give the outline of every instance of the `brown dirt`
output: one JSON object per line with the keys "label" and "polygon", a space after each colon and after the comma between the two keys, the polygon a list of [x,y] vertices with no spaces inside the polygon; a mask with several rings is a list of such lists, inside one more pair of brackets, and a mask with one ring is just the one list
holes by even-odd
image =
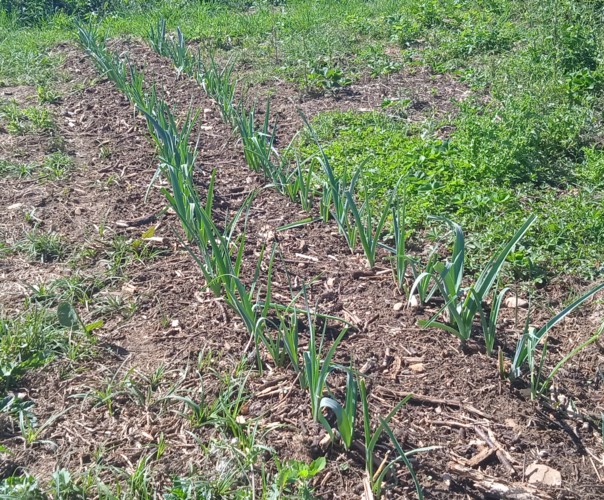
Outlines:
{"label": "brown dirt", "polygon": [[[40,134],[26,132],[19,134],[11,134],[0,124],[0,158],[7,161],[13,161],[19,163],[23,163],[40,164],[45,155],[61,149],[62,145],[57,135],[52,131],[46,131]],[[31,106],[38,103],[38,99],[35,88],[24,86],[18,86],[16,87],[6,87],[0,88],[0,102],[14,102],[21,106]]]}
{"label": "brown dirt", "polygon": [[[380,263],[377,274],[368,273],[361,255],[350,253],[332,224],[315,223],[276,234],[275,228],[306,216],[301,209],[269,189],[261,189],[254,200],[247,225],[249,256],[257,254],[263,244],[276,238],[283,256],[275,268],[275,291],[288,299],[288,276],[296,285],[318,278],[310,288],[310,301],[322,311],[336,314],[355,324],[338,349],[337,362],[363,369],[368,379],[372,414],[384,416],[408,391],[416,395],[393,420],[393,427],[405,450],[429,445],[441,448],[415,456],[415,467],[427,498],[489,497],[486,486],[490,480],[527,489],[525,467],[536,462],[554,467],[562,474],[562,488],[541,487],[532,493],[548,498],[596,498],[604,494],[601,437],[589,416],[598,417],[604,406],[602,392],[604,353],[594,344],[571,361],[560,374],[556,405],[533,404],[521,390],[499,381],[496,359],[485,356],[481,344],[472,342],[463,353],[451,335],[417,327],[417,318],[428,318],[437,308],[393,310],[395,304],[404,300],[394,288],[386,260]],[[56,465],[82,470],[92,461],[93,447],[103,443],[108,451],[105,463],[128,467],[135,463],[146,445],[163,431],[172,447],[160,462],[165,474],[156,481],[162,485],[170,473],[187,470],[188,466],[209,467],[187,433],[189,425],[158,405],[141,408],[125,397],[117,399],[115,415],[108,417],[107,408],[69,397],[99,387],[114,375],[135,368],[148,373],[162,362],[177,374],[203,351],[213,351],[215,363],[228,366],[241,352],[248,339],[239,320],[218,301],[203,291],[203,280],[188,255],[179,249],[171,230],[176,225],[171,215],[161,221],[158,234],[167,237],[170,255],[134,266],[128,273],[128,290],[140,307],[130,320],[111,319],[99,333],[104,355],[87,362],[85,369],[64,377],[68,362],[57,362],[23,381],[23,389],[35,401],[41,420],[67,407],[67,413],[51,426],[44,437],[55,440],[58,450],[39,447],[20,452],[17,458],[26,470],[47,478]],[[90,226],[104,221],[122,235],[138,237],[143,229],[117,229],[116,220],[131,220],[157,211],[164,205],[156,188],[148,205],[142,200],[156,163],[141,120],[133,118],[132,108],[105,80],[57,105],[56,115],[73,117],[79,126],[58,125],[69,150],[81,166],[62,190],[43,185],[31,204],[44,200],[44,221],[61,231],[74,245],[91,236]],[[263,426],[278,423],[284,426],[266,435],[266,441],[281,457],[308,460],[323,452],[328,456],[328,469],[317,479],[316,492],[320,498],[358,498],[362,493],[363,464],[359,454],[336,448],[321,450],[318,445],[322,432],[311,420],[307,396],[298,389],[293,372],[276,369],[253,378],[248,413]],[[240,145],[220,119],[216,106],[187,78],[176,79],[170,63],[138,44],[125,45],[146,68],[146,75],[164,88],[167,101],[184,111],[190,103],[197,109],[206,109],[200,141],[201,187],[214,167],[217,171],[218,213],[237,208],[247,192],[264,187],[261,177],[246,169]],[[555,330],[550,359],[558,359],[593,331],[601,319],[599,305],[593,304]],[[65,47],[67,69],[79,80],[94,72],[79,50]],[[288,134],[299,126],[297,113],[286,97],[273,107]],[[378,106],[381,98],[368,102],[371,88],[339,101],[347,110]],[[2,207],[19,201],[22,185],[15,181],[1,194]],[[500,345],[508,353],[518,333],[510,314]],[[401,482],[389,491],[393,499],[413,496],[407,476],[401,472]],[[483,450],[484,434],[492,433],[495,451],[474,466],[471,461]],[[336,106],[337,98],[329,97],[306,104],[309,114]],[[112,153],[110,160],[98,158],[99,144],[107,144]],[[18,437],[3,439],[14,450],[23,447]],[[20,281],[8,263],[3,270],[8,279]],[[580,414],[575,416],[563,409],[571,399]],[[260,392],[277,379],[277,391],[270,395]],[[333,376],[333,391],[341,390],[342,376]],[[179,322],[172,327],[162,326],[162,316]],[[182,385],[193,387],[196,378],[189,373]],[[111,176],[119,178],[119,185],[107,185]],[[17,217],[6,224],[16,231]],[[26,263],[17,271],[27,277]],[[208,439],[207,430],[199,438]]]}
{"label": "brown dirt", "polygon": [[432,74],[428,68],[419,66],[404,69],[397,73],[373,79],[365,78],[359,82],[325,95],[303,95],[293,84],[281,81],[277,82],[270,81],[251,87],[247,92],[248,103],[256,102],[261,103],[259,111],[264,111],[265,101],[270,98],[272,119],[278,124],[279,137],[281,145],[287,145],[303,125],[299,112],[303,113],[310,118],[321,112],[330,111],[359,111],[364,112],[380,110],[385,99],[396,100],[408,100],[409,104],[405,109],[405,119],[410,123],[420,123],[430,119],[437,124],[437,134],[446,138],[453,130],[452,119],[457,112],[458,104],[473,95],[470,90],[448,74]]}

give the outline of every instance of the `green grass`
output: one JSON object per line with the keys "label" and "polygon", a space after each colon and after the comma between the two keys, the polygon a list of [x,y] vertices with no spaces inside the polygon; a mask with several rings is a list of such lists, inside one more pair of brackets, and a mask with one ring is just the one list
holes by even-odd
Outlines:
{"label": "green grass", "polygon": [[0,176],[14,176],[19,178],[31,176],[36,170],[39,166],[32,163],[23,163],[15,161],[0,159]]}
{"label": "green grass", "polygon": [[68,155],[61,151],[57,151],[46,156],[41,169],[41,176],[55,180],[59,180],[65,178],[74,165],[73,159]]}
{"label": "green grass", "polygon": [[[159,432],[155,441],[149,443],[134,467],[114,467],[101,444],[92,454],[93,459],[85,471],[77,473],[58,468],[45,482],[25,473],[0,480],[0,493],[15,498],[79,498],[155,498],[159,495],[166,499],[215,498],[250,498],[252,490],[260,498],[301,498],[313,498],[311,480],[325,468],[326,460],[322,457],[309,464],[295,460],[281,461],[270,447],[262,444],[267,432],[252,417],[242,418],[240,411],[248,396],[249,369],[244,361],[227,360],[221,371],[216,370],[211,362],[212,354],[201,351],[196,367],[190,366],[168,371],[163,364],[146,374],[134,369],[110,371],[111,377],[89,391],[71,398],[89,400],[93,405],[105,407],[108,414],[117,417],[126,408],[162,414],[166,410],[175,416],[168,421],[182,421],[190,447],[194,447],[197,455],[196,464],[176,475],[165,477],[165,469],[176,453],[172,439]],[[15,397],[0,400],[0,412],[12,419],[27,421],[25,436],[38,440],[47,437],[43,432],[58,418],[54,416],[43,423],[37,420],[33,402]]]}
{"label": "green grass", "polygon": [[40,106],[33,106],[21,107],[14,101],[5,101],[0,103],[0,124],[4,126],[9,133],[19,135],[31,132],[38,132],[54,129],[54,123],[51,115],[48,109]]}
{"label": "green grass", "polygon": [[41,164],[31,163],[24,163],[13,160],[6,160],[0,159],[0,176],[11,176],[21,178],[30,177],[37,174],[40,180],[60,180],[66,178],[73,168],[74,164],[73,159],[68,155],[61,151],[56,151],[46,156]]}
{"label": "green grass", "polygon": [[19,250],[27,254],[32,261],[49,262],[63,259],[66,255],[68,251],[67,244],[64,239],[59,233],[52,231],[44,231],[34,228],[26,234],[24,239],[17,242],[16,247]]}
{"label": "green grass", "polygon": [[55,359],[58,355],[65,354],[69,348],[69,332],[59,324],[56,314],[49,310],[32,307],[26,312],[15,315],[0,314],[0,393],[3,394],[29,370],[42,366]]}
{"label": "green grass", "polygon": [[59,17],[51,23],[38,28],[23,27],[0,10],[0,85],[43,85],[50,81],[55,81],[63,76],[57,69],[63,58],[59,52],[52,50],[57,43],[69,38],[67,28],[69,24],[67,19]]}
{"label": "green grass", "polygon": [[[369,73],[386,73],[395,69],[397,63],[384,53],[384,47],[390,44],[390,33],[380,20],[397,12],[397,3],[392,0],[379,0],[370,3],[360,0],[343,3],[332,0],[313,3],[311,8],[305,0],[291,0],[277,7],[268,2],[247,3],[243,2],[179,2],[151,5],[143,10],[133,2],[130,7],[126,6],[116,15],[103,18],[103,29],[111,35],[132,35],[144,37],[152,25],[162,16],[168,20],[168,30],[180,25],[188,38],[200,42],[206,50],[216,52],[220,60],[236,56],[238,66],[246,72],[246,79],[254,81],[271,79],[276,75],[292,80],[304,88],[323,90],[345,85],[361,73],[366,65],[371,66]],[[63,76],[55,72],[62,58],[50,50],[57,42],[72,39],[74,34],[72,18],[64,14],[49,17],[33,28],[6,15],[0,17],[0,79],[6,84],[26,84],[45,85]],[[323,36],[328,31],[331,37]]]}

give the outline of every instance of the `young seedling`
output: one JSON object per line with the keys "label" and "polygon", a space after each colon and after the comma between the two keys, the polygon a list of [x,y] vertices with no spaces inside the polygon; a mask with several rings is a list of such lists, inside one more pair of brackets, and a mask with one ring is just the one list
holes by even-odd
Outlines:
{"label": "young seedling", "polygon": [[[538,346],[552,329],[582,304],[604,288],[604,283],[596,286],[573,302],[548,321],[538,330],[528,326],[528,320],[524,332],[517,345],[514,357],[509,373],[509,378],[513,381],[522,376],[522,368],[525,362],[530,362],[534,383],[531,385],[537,389],[536,381],[540,380],[540,376],[542,365],[540,366],[539,373],[535,375],[535,354]],[[596,338],[592,337],[588,342],[596,341],[599,336],[599,332]],[[546,352],[542,353],[542,363],[545,358]],[[555,375],[559,368],[556,368],[551,376]],[[547,345],[543,348],[547,352]],[[548,384],[552,380],[548,377]],[[538,390],[534,391],[536,396]],[[569,359],[565,359],[564,363]]]}
{"label": "young seedling", "polygon": [[272,126],[272,131],[269,123],[270,113],[270,103],[268,100],[263,124],[261,130],[256,130],[256,112],[254,107],[247,113],[243,107],[243,104],[240,104],[235,115],[236,124],[243,143],[245,156],[247,165],[253,170],[257,172],[262,172],[266,178],[274,182],[279,182],[279,178],[280,166],[273,164],[272,157],[274,153],[274,143],[276,135],[276,127]]}
{"label": "young seedling", "polygon": [[[451,262],[439,262],[434,265],[434,271],[431,275],[445,301],[443,308],[431,320],[423,320],[418,323],[424,327],[436,327],[446,331],[459,338],[463,344],[470,338],[475,318],[480,311],[498,277],[508,255],[517,243],[526,233],[535,220],[536,216],[530,216],[514,235],[489,261],[475,282],[465,290],[461,287],[464,276],[465,241],[462,229],[459,225],[443,217],[432,217],[433,219],[442,221],[449,225],[453,231],[455,236]],[[448,312],[450,320],[448,324],[435,321],[444,308]],[[423,273],[418,276],[412,288],[413,293],[419,281],[426,277]]]}
{"label": "young seedling", "polygon": [[[585,341],[580,344],[560,360],[552,370],[549,375],[542,380],[540,376],[536,378],[537,383],[531,385],[533,396],[541,396],[549,389],[556,374],[565,364],[587,347],[598,341],[604,330],[604,327],[600,327],[597,332]],[[545,357],[546,349],[546,344],[544,344],[543,349],[542,356]]]}
{"label": "young seedling", "polygon": [[[344,445],[347,450],[351,448],[353,440],[358,397],[358,385],[351,370],[347,370],[346,394],[345,403],[343,406],[333,397],[325,397],[320,400],[320,409],[328,408],[333,411],[337,422],[337,429]],[[333,436],[331,429],[327,429],[331,436]]]}
{"label": "young seedling", "polygon": [[312,417],[317,422],[321,423],[327,429],[331,428],[325,419],[321,412],[321,402],[324,392],[327,388],[327,379],[330,373],[333,369],[332,360],[338,346],[344,336],[347,332],[347,328],[343,328],[337,338],[335,339],[323,358],[323,344],[325,337],[327,326],[327,321],[323,322],[323,327],[320,341],[317,345],[317,337],[316,326],[312,319],[310,311],[307,303],[307,315],[309,331],[310,336],[309,341],[308,350],[303,353],[303,360],[304,366],[303,373],[300,379],[303,388],[308,388],[310,397]]}
{"label": "young seedling", "polygon": [[382,212],[376,224],[367,188],[363,191],[365,192],[364,202],[361,207],[358,207],[350,190],[345,193],[348,206],[349,206],[358,235],[370,268],[374,268],[380,239],[382,235],[382,230],[389,214],[394,197],[394,192],[382,208]]}
{"label": "young seedling", "polygon": [[166,46],[167,45],[166,30],[166,18],[161,17],[158,21],[155,27],[151,26],[148,35],[149,42],[154,51],[163,56],[168,56],[169,52]]}
{"label": "young seedling", "polygon": [[[412,397],[412,395],[407,396],[395,406],[391,412],[384,418],[380,418],[380,424],[373,432],[371,429],[371,419],[365,382],[362,378],[359,382],[360,399],[362,403],[364,439],[366,482],[369,488],[371,494],[375,494],[379,498],[381,494],[384,480],[392,471],[395,465],[400,461],[404,463],[409,471],[416,488],[418,499],[423,499],[423,493],[412,466],[407,457],[409,454],[435,449],[435,447],[422,448],[405,453],[388,425],[394,416]],[[378,467],[376,461],[377,457],[375,453],[378,442],[384,431],[393,443],[399,456],[389,461],[385,460]]]}
{"label": "young seedling", "polygon": [[433,248],[429,255],[423,271],[421,271],[421,264],[419,260],[414,258],[409,257],[409,261],[414,281],[409,296],[409,301],[413,300],[414,293],[417,293],[419,303],[423,305],[429,302],[434,295],[438,290],[437,284],[431,282],[433,281],[432,277],[435,272],[435,267],[438,262],[438,256],[437,249]]}
{"label": "young seedling", "polygon": [[213,55],[210,55],[210,63],[202,67],[201,59],[199,59],[199,68],[195,74],[195,78],[209,96],[215,100],[219,107],[224,121],[234,126],[237,125],[236,121],[237,107],[235,104],[235,92],[237,83],[231,79],[234,68],[234,63],[230,62],[226,64],[223,68],[220,68],[216,62]]}
{"label": "young seedling", "polygon": [[490,313],[487,315],[481,301],[479,304],[479,310],[482,330],[484,338],[486,354],[490,356],[492,354],[494,347],[496,338],[497,324],[500,309],[506,294],[511,290],[507,287],[498,292],[494,291],[492,300]]}
{"label": "young seedling", "polygon": [[407,194],[406,183],[403,183],[403,192],[402,199],[400,203],[393,204],[392,211],[392,215],[395,250],[394,254],[395,258],[395,267],[394,265],[397,287],[401,293],[405,293],[406,283],[406,275],[407,269],[410,263],[410,260],[406,252],[406,206]]}

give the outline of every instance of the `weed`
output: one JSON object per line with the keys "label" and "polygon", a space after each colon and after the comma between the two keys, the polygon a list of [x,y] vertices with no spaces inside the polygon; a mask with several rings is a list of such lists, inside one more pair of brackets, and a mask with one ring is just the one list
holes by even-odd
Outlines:
{"label": "weed", "polygon": [[61,302],[57,309],[57,315],[60,325],[73,331],[79,330],[87,335],[94,330],[103,327],[103,321],[101,320],[88,324],[84,323],[77,311],[69,302]]}
{"label": "weed", "polygon": [[26,234],[25,239],[17,242],[16,247],[19,250],[24,252],[33,260],[38,260],[44,263],[62,259],[67,255],[68,248],[62,236],[54,231],[43,232],[35,228]]}
{"label": "weed", "polygon": [[371,76],[373,77],[377,77],[394,73],[399,71],[402,67],[402,63],[394,60],[384,53],[383,47],[379,46],[370,46],[367,50],[362,52],[358,57],[360,63],[368,69]]}
{"label": "weed", "polygon": [[86,307],[90,302],[93,296],[105,286],[105,282],[99,278],[91,276],[86,276],[76,273],[69,277],[59,278],[49,283],[43,283],[36,285],[28,285],[30,291],[29,302],[42,304],[47,307],[56,305],[60,302],[66,302],[80,304]]}
{"label": "weed", "polygon": [[75,394],[70,396],[72,398],[84,399],[91,400],[95,407],[101,406],[105,406],[109,416],[113,416],[115,411],[114,403],[120,398],[124,396],[125,392],[122,381],[117,379],[118,372],[116,371],[114,374],[102,387],[93,389],[86,393]]}
{"label": "weed", "polygon": [[28,311],[13,317],[0,315],[0,390],[5,390],[13,385],[28,370],[42,366],[61,354],[67,352],[69,341],[68,331],[62,328],[53,314],[45,310],[31,307]]}
{"label": "weed", "polygon": [[65,469],[61,469],[53,472],[50,486],[56,498],[86,498],[86,493],[83,487],[77,484],[70,473]]}
{"label": "weed", "polygon": [[318,59],[312,63],[308,64],[303,80],[306,91],[313,93],[334,92],[351,84],[352,80],[346,76],[342,70],[326,57]]}
{"label": "weed", "polygon": [[18,395],[8,395],[0,399],[0,413],[7,415],[11,418],[11,424],[13,427],[10,432],[14,432],[14,423],[20,424],[18,423],[25,421],[29,422],[36,426],[37,422],[37,418],[33,411],[34,405],[33,401],[24,399]]}
{"label": "weed", "polygon": [[[111,276],[121,276],[129,264],[137,261],[142,263],[153,260],[158,256],[162,254],[163,250],[145,241],[141,238],[129,239],[117,234],[111,241],[108,249],[105,251],[103,260],[105,263]],[[99,231],[104,231],[103,227],[99,225]]]}
{"label": "weed", "polygon": [[42,104],[54,104],[58,103],[61,99],[61,94],[57,90],[50,86],[44,85],[38,85],[36,89],[39,101]]}
{"label": "weed", "polygon": [[12,476],[2,480],[0,483],[0,495],[6,498],[13,498],[33,500],[44,500],[45,496],[35,477],[25,474],[26,475]]}
{"label": "weed", "polygon": [[110,317],[119,316],[125,321],[130,320],[138,308],[137,302],[128,302],[122,295],[108,294],[100,298],[96,303],[96,307],[95,311],[96,315],[103,317],[106,316]]}
{"label": "weed", "polygon": [[42,440],[40,439],[44,432],[58,419],[70,410],[70,407],[53,415],[40,425],[37,424],[37,420],[30,420],[22,413],[20,414],[19,425],[22,436],[25,442],[26,446],[30,446],[34,444],[48,444],[55,448],[56,444],[48,440]]}
{"label": "weed", "polygon": [[58,180],[64,178],[73,167],[74,165],[73,159],[65,153],[58,151],[51,154],[45,157],[42,167],[42,172],[51,179]]}
{"label": "weed", "polygon": [[0,119],[6,123],[6,128],[10,133],[17,134],[24,134],[30,132],[49,130],[54,129],[54,124],[50,113],[46,108],[33,106],[22,108],[14,101],[5,101],[0,104]]}
{"label": "weed", "polygon": [[13,175],[20,178],[27,177],[31,176],[35,171],[37,169],[37,165],[29,163],[23,163],[12,161],[4,160],[0,159],[0,176]]}
{"label": "weed", "polygon": [[325,457],[320,457],[308,464],[295,460],[291,460],[283,463],[276,460],[277,473],[271,494],[277,497],[281,497],[286,494],[293,494],[300,495],[301,498],[312,498],[311,494],[310,481],[326,467],[326,461]]}

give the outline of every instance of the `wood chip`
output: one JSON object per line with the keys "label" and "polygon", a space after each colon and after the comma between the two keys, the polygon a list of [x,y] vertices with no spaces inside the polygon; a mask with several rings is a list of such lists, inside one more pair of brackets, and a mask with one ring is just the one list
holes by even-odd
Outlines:
{"label": "wood chip", "polygon": [[466,461],[466,465],[470,467],[477,467],[490,458],[496,453],[494,449],[487,447],[485,447],[473,457]]}
{"label": "wood chip", "polygon": [[504,302],[504,306],[507,308],[527,308],[528,306],[528,301],[521,298],[513,297],[507,297]]}
{"label": "wood chip", "polygon": [[562,485],[561,475],[559,471],[543,464],[530,464],[526,469],[525,475],[529,484],[533,484],[538,483],[550,486],[559,487]]}
{"label": "wood chip", "polygon": [[541,490],[530,485],[514,482],[509,483],[499,478],[494,478],[474,469],[465,467],[455,462],[448,463],[450,470],[460,476],[464,479],[472,482],[477,489],[483,492],[484,497],[489,498],[495,498],[521,500],[536,500],[534,499],[548,500],[552,498],[551,496]]}

